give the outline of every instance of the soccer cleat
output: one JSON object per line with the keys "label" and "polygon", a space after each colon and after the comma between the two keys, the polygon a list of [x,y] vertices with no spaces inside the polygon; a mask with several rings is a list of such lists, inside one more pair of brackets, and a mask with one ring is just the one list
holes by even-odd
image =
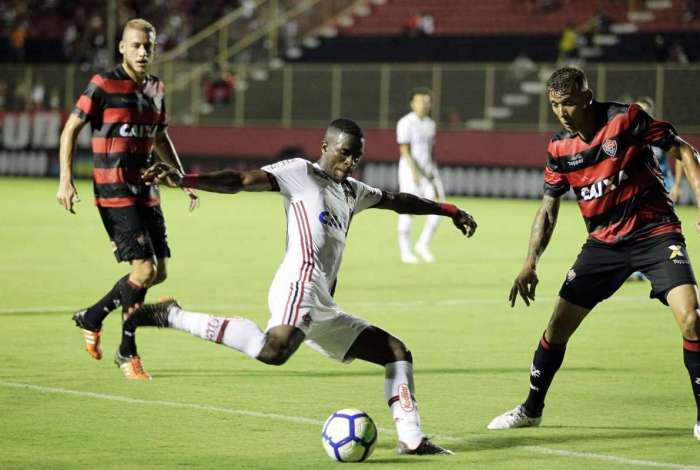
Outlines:
{"label": "soccer cleat", "polygon": [[401,253],[401,261],[406,264],[418,264],[420,261],[413,253],[409,252],[405,253]]}
{"label": "soccer cleat", "polygon": [[698,422],[694,427],[694,437],[698,440],[700,441],[700,422]]}
{"label": "soccer cleat", "polygon": [[431,263],[435,262],[435,258],[430,250],[427,245],[419,244],[414,246],[414,250],[425,263]]}
{"label": "soccer cleat", "polygon": [[528,427],[538,427],[541,421],[541,417],[531,417],[527,415],[523,406],[519,404],[519,406],[493,419],[486,428],[491,430],[495,430]]}
{"label": "soccer cleat", "polygon": [[415,449],[409,449],[407,445],[400,441],[396,450],[398,454],[403,455],[454,455],[454,452],[451,451],[433,443],[426,437],[424,437]]}
{"label": "soccer cleat", "polygon": [[85,344],[86,350],[91,357],[99,361],[102,358],[101,339],[101,329],[96,329],[87,323],[84,317],[87,310],[83,309],[75,313],[72,318],[75,322],[76,326],[80,328]]}
{"label": "soccer cleat", "polygon": [[155,326],[160,328],[169,327],[168,320],[169,311],[171,307],[181,307],[173,297],[161,297],[158,303],[152,304],[144,304],[132,312],[127,321],[135,322],[135,326]]}
{"label": "soccer cleat", "polygon": [[119,367],[126,378],[132,380],[141,380],[146,381],[151,379],[150,375],[144,371],[140,356],[122,356],[117,349],[114,359],[115,364]]}

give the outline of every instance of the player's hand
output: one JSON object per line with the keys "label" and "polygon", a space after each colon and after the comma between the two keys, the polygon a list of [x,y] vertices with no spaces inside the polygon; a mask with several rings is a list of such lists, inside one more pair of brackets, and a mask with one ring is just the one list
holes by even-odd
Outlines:
{"label": "player's hand", "polygon": [[512,308],[515,304],[519,294],[522,299],[528,307],[531,300],[535,301],[535,293],[536,287],[539,281],[535,269],[529,266],[525,266],[517,276],[510,291],[509,300]]}
{"label": "player's hand", "polygon": [[181,187],[183,174],[180,170],[166,163],[158,162],[153,165],[144,171],[141,177],[143,182],[147,185],[154,185],[163,184],[169,187]]}
{"label": "player's hand", "polygon": [[58,203],[71,213],[75,214],[74,208],[74,204],[80,202],[80,198],[72,180],[64,182],[62,180],[59,184],[59,187],[56,196]]}
{"label": "player's hand", "polygon": [[472,215],[465,211],[460,208],[458,212],[452,219],[454,224],[462,233],[468,237],[472,236],[476,230],[477,224],[475,220]]}
{"label": "player's hand", "polygon": [[189,199],[189,211],[193,211],[200,206],[200,202],[199,196],[196,190],[192,188],[183,188],[183,191],[188,195]]}

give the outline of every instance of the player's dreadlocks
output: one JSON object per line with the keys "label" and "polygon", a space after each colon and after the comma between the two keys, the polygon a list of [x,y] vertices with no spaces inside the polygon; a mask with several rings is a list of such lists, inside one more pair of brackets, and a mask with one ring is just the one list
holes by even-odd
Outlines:
{"label": "player's dreadlocks", "polygon": [[551,75],[546,84],[548,91],[560,95],[569,93],[575,90],[584,91],[588,89],[587,79],[585,73],[579,68],[570,66],[566,66],[557,70]]}
{"label": "player's dreadlocks", "polygon": [[346,118],[339,118],[334,120],[329,124],[328,128],[327,133],[334,131],[338,133],[344,133],[352,135],[361,139],[364,138],[363,132],[360,126],[354,121],[350,119]]}

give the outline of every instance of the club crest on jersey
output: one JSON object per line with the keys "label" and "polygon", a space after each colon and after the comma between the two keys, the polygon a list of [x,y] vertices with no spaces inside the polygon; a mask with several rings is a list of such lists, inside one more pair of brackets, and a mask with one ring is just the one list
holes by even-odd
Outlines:
{"label": "club crest on jersey", "polygon": [[604,152],[608,155],[613,158],[616,158],[616,154],[618,149],[618,146],[616,140],[612,139],[608,139],[603,143],[602,148]]}
{"label": "club crest on jersey", "polygon": [[328,211],[322,211],[319,215],[319,220],[323,225],[338,229],[339,230],[344,230],[343,224],[339,217],[335,216],[335,215]]}
{"label": "club crest on jersey", "polygon": [[576,277],[576,271],[575,273],[574,269],[570,269],[567,273],[566,279],[568,283],[569,282],[573,281]]}

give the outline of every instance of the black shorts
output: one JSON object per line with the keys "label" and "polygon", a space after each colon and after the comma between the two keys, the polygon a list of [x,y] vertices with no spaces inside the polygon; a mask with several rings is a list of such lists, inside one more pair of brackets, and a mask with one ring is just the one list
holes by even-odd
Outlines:
{"label": "black shorts", "polygon": [[98,207],[102,221],[111,241],[114,253],[119,262],[137,259],[162,258],[170,257],[170,251],[167,241],[166,229],[163,214],[160,206],[151,207],[129,206],[131,207],[110,208]]}
{"label": "black shorts", "polygon": [[676,232],[638,241],[609,245],[590,239],[585,243],[574,265],[569,271],[559,293],[560,297],[571,303],[590,309],[616,292],[631,274],[636,271],[642,272],[651,282],[650,298],[656,298],[667,305],[666,295],[672,288],[685,284],[696,284],[683,236]]}

